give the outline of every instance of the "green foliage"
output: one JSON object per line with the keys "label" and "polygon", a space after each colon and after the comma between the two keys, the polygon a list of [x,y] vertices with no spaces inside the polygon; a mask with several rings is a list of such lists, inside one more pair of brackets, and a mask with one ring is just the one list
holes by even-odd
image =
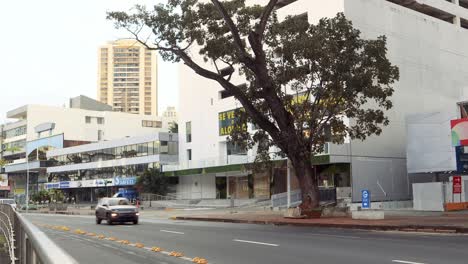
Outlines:
{"label": "green foliage", "polygon": [[59,202],[63,201],[64,197],[64,192],[58,189],[51,189],[50,191],[49,189],[49,194],[50,200],[48,201],[54,201]]}
{"label": "green foliage", "polygon": [[170,124],[169,131],[171,133],[178,133],[178,124],[177,122],[173,122]]}
{"label": "green foliage", "polygon": [[47,201],[51,201],[51,193],[50,191],[42,190],[38,192],[33,194],[31,197],[31,200],[35,202]]}
{"label": "green foliage", "polygon": [[7,163],[8,165],[8,162],[4,159],[0,159],[0,168],[4,167]]}
{"label": "green foliage", "polygon": [[167,195],[168,191],[169,184],[168,177],[163,174],[159,169],[149,169],[144,172],[143,175],[138,178],[136,185],[139,190],[143,192],[156,194],[163,195]]}

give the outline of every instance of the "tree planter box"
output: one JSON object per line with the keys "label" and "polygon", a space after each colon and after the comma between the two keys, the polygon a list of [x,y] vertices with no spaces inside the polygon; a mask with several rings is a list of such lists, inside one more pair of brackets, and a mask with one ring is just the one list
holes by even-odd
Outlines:
{"label": "tree planter box", "polygon": [[320,218],[322,214],[322,209],[312,209],[310,210],[301,210],[301,214],[307,218],[311,219],[312,218]]}

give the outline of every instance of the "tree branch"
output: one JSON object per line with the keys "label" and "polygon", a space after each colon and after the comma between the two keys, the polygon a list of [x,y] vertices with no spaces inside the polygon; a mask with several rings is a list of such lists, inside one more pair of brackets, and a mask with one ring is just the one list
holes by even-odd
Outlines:
{"label": "tree branch", "polygon": [[265,32],[266,25],[271,14],[278,1],[279,0],[270,0],[266,7],[265,8],[261,16],[260,22],[257,27],[256,31],[259,36],[263,36],[264,30]]}
{"label": "tree branch", "polygon": [[234,38],[234,42],[236,45],[239,51],[241,56],[240,55],[241,61],[243,61],[249,68],[253,66],[253,59],[247,52],[240,36],[240,34],[237,28],[232,19],[225,8],[224,7],[218,0],[211,0],[211,1],[218,10],[222,16]]}
{"label": "tree branch", "polygon": [[217,81],[224,89],[232,94],[243,106],[248,113],[252,120],[270,134],[270,135],[274,140],[279,141],[281,140],[280,133],[279,129],[266,117],[260,112],[256,109],[249,98],[236,86],[225,79],[220,75],[216,73],[206,69],[202,67],[193,61],[183,50],[174,51],[184,62],[184,63],[198,74],[206,78]]}

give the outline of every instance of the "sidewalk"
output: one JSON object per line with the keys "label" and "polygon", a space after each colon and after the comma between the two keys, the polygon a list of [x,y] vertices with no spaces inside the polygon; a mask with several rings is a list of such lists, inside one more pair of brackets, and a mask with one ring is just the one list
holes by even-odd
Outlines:
{"label": "sidewalk", "polygon": [[403,217],[395,216],[390,216],[383,220],[354,220],[348,217],[311,219],[292,219],[284,218],[281,212],[254,212],[244,213],[209,214],[200,215],[180,216],[174,218],[178,220],[207,221],[218,222],[241,223],[278,225],[286,225],[308,227],[320,227],[343,228],[355,229],[378,230],[390,230],[412,232],[451,233],[468,233],[468,214],[458,213],[448,213],[441,216],[407,216]]}

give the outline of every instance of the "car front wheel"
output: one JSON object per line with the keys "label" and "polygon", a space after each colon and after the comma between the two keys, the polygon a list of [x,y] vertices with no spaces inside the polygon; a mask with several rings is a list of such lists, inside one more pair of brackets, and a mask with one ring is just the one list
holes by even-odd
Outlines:
{"label": "car front wheel", "polygon": [[132,222],[134,223],[132,224],[137,225],[139,221],[137,220],[139,219],[137,219]]}
{"label": "car front wheel", "polygon": [[113,223],[111,219],[111,217],[109,214],[107,218],[107,223],[108,225],[112,225]]}
{"label": "car front wheel", "polygon": [[98,217],[96,217],[96,224],[101,224],[102,221],[103,220]]}

